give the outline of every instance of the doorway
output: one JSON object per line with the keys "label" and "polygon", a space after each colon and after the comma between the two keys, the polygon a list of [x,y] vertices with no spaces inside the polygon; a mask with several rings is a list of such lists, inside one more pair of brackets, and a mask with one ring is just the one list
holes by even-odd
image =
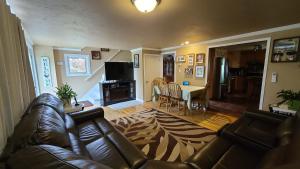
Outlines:
{"label": "doorway", "polygon": [[214,109],[239,113],[241,113],[248,109],[261,109],[261,101],[263,81],[265,74],[265,66],[268,42],[264,40],[262,41],[217,47],[209,48],[209,56],[208,61],[210,66],[209,67],[208,82],[211,87],[209,91],[209,95],[210,99],[209,106]]}
{"label": "doorway", "polygon": [[174,58],[175,54],[164,54],[163,57],[163,76],[164,80],[168,83],[176,81],[175,80],[175,74],[174,76],[175,70],[175,63]]}
{"label": "doorway", "polygon": [[158,77],[161,77],[162,72],[161,69],[162,62],[161,55],[149,54],[144,54],[144,75],[144,100],[145,102],[153,100],[152,99],[152,86],[151,84],[154,79]]}

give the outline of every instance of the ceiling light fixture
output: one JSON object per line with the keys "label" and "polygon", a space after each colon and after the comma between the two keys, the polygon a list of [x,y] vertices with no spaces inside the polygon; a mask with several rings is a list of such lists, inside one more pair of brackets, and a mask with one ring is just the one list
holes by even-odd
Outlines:
{"label": "ceiling light fixture", "polygon": [[185,41],[185,45],[188,45],[190,42],[189,41]]}
{"label": "ceiling light fixture", "polygon": [[144,13],[148,13],[152,11],[160,4],[161,0],[131,0],[131,1],[139,11]]}

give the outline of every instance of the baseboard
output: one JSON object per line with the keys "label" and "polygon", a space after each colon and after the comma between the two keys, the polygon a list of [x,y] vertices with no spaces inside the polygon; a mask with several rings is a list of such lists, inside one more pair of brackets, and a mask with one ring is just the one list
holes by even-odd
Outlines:
{"label": "baseboard", "polygon": [[146,102],[145,101],[141,99],[135,99],[138,101],[142,103]]}

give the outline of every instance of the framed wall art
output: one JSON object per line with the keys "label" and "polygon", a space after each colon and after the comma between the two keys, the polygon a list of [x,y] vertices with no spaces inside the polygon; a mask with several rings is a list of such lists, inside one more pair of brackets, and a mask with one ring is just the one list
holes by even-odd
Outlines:
{"label": "framed wall art", "polygon": [[189,66],[193,66],[194,64],[194,56],[196,55],[192,54],[189,54],[188,57],[188,64]]}
{"label": "framed wall art", "polygon": [[92,59],[93,60],[101,60],[101,52],[99,51],[91,51]]}
{"label": "framed wall art", "polygon": [[196,66],[195,69],[195,77],[198,78],[204,78],[205,72],[205,66]]}
{"label": "framed wall art", "polygon": [[181,56],[177,56],[177,62],[181,62],[182,63],[186,62],[185,57],[184,55],[179,55]]}
{"label": "framed wall art", "polygon": [[196,55],[196,63],[200,64],[204,63],[205,55],[205,53],[199,53],[197,54]]}
{"label": "framed wall art", "polygon": [[64,54],[65,66],[66,76],[68,77],[85,76],[89,76],[91,73],[91,60],[89,55],[73,54]]}
{"label": "framed wall art", "polygon": [[140,64],[139,63],[139,54],[134,54],[134,68],[139,68]]}
{"label": "framed wall art", "polygon": [[300,46],[299,45],[300,37],[293,37],[291,38],[290,38],[274,40],[273,47],[271,62],[275,63],[282,62],[295,62],[299,61],[299,57],[300,53],[299,50]]}
{"label": "framed wall art", "polygon": [[188,76],[192,76],[193,74],[193,67],[188,67],[186,68],[185,69],[185,75]]}
{"label": "framed wall art", "polygon": [[45,88],[51,88],[53,86],[52,81],[51,69],[49,68],[51,67],[50,64],[50,60],[48,56],[42,56],[41,59],[42,74],[43,80],[43,84]]}

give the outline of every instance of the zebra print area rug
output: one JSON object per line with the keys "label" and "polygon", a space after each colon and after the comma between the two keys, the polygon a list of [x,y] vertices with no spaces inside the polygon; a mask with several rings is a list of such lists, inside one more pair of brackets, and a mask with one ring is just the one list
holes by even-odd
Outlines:
{"label": "zebra print area rug", "polygon": [[153,109],[145,111],[132,114],[132,115],[116,119],[111,121],[114,126],[122,133],[133,143],[140,149],[144,152],[147,157],[151,159],[174,162],[172,161],[182,162],[204,147],[204,145],[211,141],[215,136],[216,132],[212,131],[166,113],[165,113]]}

